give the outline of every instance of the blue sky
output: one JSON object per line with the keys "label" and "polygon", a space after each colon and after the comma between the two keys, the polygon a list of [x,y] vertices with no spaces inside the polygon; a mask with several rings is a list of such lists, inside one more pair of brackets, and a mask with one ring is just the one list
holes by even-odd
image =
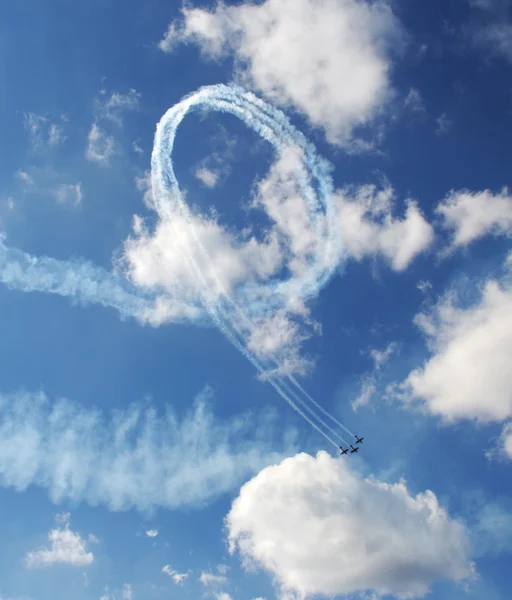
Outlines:
{"label": "blue sky", "polygon": [[[512,456],[512,286],[510,159],[512,16],[509,0],[402,1],[324,0],[266,0],[254,3],[91,0],[86,3],[25,0],[0,6],[1,157],[0,168],[0,502],[3,538],[0,548],[0,600],[115,600],[211,598],[216,600],[301,599],[308,597],[475,599],[508,599],[512,527],[510,471]],[[191,109],[177,129],[171,161],[164,134],[151,161],[156,127],[165,134],[188,94]],[[340,457],[330,440],[355,443],[350,431],[366,437],[358,455]],[[316,431],[278,392],[312,419]],[[314,179],[326,159],[332,171]]]}

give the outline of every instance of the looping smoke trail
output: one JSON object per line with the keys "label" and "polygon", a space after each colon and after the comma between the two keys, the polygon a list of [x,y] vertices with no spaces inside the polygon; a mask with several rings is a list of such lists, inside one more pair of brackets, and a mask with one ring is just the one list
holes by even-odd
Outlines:
{"label": "looping smoke trail", "polygon": [[[154,205],[161,219],[171,225],[177,213],[186,219],[196,247],[185,252],[183,257],[198,284],[204,306],[216,324],[237,349],[263,374],[266,369],[247,348],[244,336],[252,329],[254,316],[286,308],[287,299],[291,297],[306,300],[314,296],[332,275],[340,260],[341,248],[335,213],[331,199],[333,192],[329,163],[317,155],[314,148],[299,131],[294,128],[283,113],[259,99],[253,94],[235,86],[218,85],[203,88],[188,96],[167,111],[157,126],[152,157],[152,185]],[[273,279],[264,283],[251,284],[249,293],[242,284],[235,293],[227,291],[216,276],[214,266],[194,227],[193,216],[181,193],[173,168],[172,153],[177,129],[187,113],[205,108],[232,114],[273,145],[278,154],[292,147],[298,160],[293,173],[299,190],[307,205],[315,238],[315,250],[307,259],[307,269],[283,281]],[[293,377],[289,377],[287,382],[282,377],[268,380],[283,398],[333,445],[338,445],[325,433],[325,429],[343,441],[342,437],[323,421],[307,402],[311,403],[349,433],[342,425],[306,393]],[[201,258],[215,277],[216,293],[212,294],[205,275],[194,256],[193,250],[199,250]],[[312,420],[305,414],[304,410],[311,415]]]}
{"label": "looping smoke trail", "polygon": [[[262,375],[279,368],[279,357],[271,353],[262,359],[250,351],[248,341],[260,321],[281,314],[295,316],[291,307],[292,301],[306,301],[316,296],[338,267],[342,257],[342,251],[335,209],[331,200],[333,193],[330,163],[318,155],[313,145],[294,127],[283,113],[250,93],[236,86],[216,85],[199,89],[168,110],[157,125],[151,163],[153,203],[161,221],[179,234],[178,226],[174,222],[178,216],[187,223],[193,244],[178,249],[200,296],[196,298],[182,294],[178,283],[166,289],[149,290],[85,261],[60,261],[46,257],[33,257],[19,250],[6,247],[0,235],[0,281],[13,289],[54,293],[84,304],[97,303],[117,309],[122,317],[131,316],[144,323],[158,323],[160,310],[168,321],[204,321],[207,315]],[[308,229],[314,233],[314,247],[300,257],[305,266],[297,271],[287,263],[289,278],[272,277],[264,281],[242,283],[228,290],[220,280],[196,229],[195,218],[182,195],[173,167],[172,154],[177,129],[187,113],[205,109],[229,113],[237,117],[275,148],[278,157],[292,151],[293,161],[292,177],[309,213]],[[287,402],[331,444],[338,446],[331,436],[347,443],[317,412],[320,412],[349,434],[354,435],[309,395],[292,375],[267,378],[280,396]]]}

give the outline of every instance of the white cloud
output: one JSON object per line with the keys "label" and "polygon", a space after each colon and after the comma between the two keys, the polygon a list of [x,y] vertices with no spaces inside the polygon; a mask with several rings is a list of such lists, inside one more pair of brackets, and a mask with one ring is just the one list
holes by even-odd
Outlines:
{"label": "white cloud", "polygon": [[423,293],[427,293],[428,291],[432,290],[432,286],[433,287],[431,282],[427,280],[421,280],[416,284],[416,288]]}
{"label": "white cloud", "polygon": [[21,169],[20,169],[15,174],[16,178],[20,180],[24,186],[29,187],[33,187],[34,185],[34,181],[31,175],[27,172]]}
{"label": "white cloud", "polygon": [[65,564],[77,567],[90,565],[94,560],[94,556],[92,552],[87,551],[87,541],[81,538],[80,534],[71,531],[69,527],[69,522],[66,522],[64,527],[51,530],[48,535],[48,538],[51,543],[51,549],[43,549],[27,553],[25,560],[27,568],[46,567],[56,564]]}
{"label": "white cloud", "polygon": [[229,594],[225,592],[219,592],[221,593],[216,593],[215,596],[216,600],[233,600],[230,594]]}
{"label": "white cloud", "polygon": [[227,574],[229,570],[229,566],[224,564],[218,564],[216,568],[217,568],[217,570],[221,575],[225,575]]}
{"label": "white cloud", "polygon": [[368,404],[377,390],[377,383],[380,379],[382,367],[389,361],[392,355],[398,351],[398,346],[396,342],[391,342],[387,347],[382,350],[379,350],[375,348],[369,350],[369,354],[373,361],[373,367],[372,371],[363,375],[361,389],[359,396],[352,402],[352,408],[355,410]]}
{"label": "white cloud", "polygon": [[60,184],[53,188],[52,192],[54,196],[58,203],[63,204],[76,205],[80,204],[83,198],[83,194],[80,182],[76,184]]}
{"label": "white cloud", "polygon": [[43,393],[0,396],[0,470],[2,485],[22,491],[33,484],[47,489],[53,502],[85,502],[92,505],[103,504],[113,510],[137,509],[145,512],[159,507],[173,508],[185,505],[198,505],[227,492],[265,465],[276,461],[293,450],[292,431],[280,432],[274,418],[263,413],[260,419],[243,415],[226,422],[217,420],[207,406],[212,393],[206,390],[197,399],[190,411],[179,420],[169,407],[161,416],[151,407],[135,405],[115,412],[109,416],[64,400],[51,403]]}
{"label": "white cloud", "polygon": [[411,495],[404,482],[388,484],[371,477],[364,479],[350,471],[349,464],[320,451],[315,458],[303,453],[263,470],[242,488],[226,519],[230,551],[238,551],[246,568],[261,567],[272,574],[284,597],[301,599],[318,594],[329,596],[354,594],[373,590],[379,595],[393,594],[403,599],[425,596],[434,583],[444,580],[463,581],[472,576],[473,568],[468,558],[469,543],[465,527],[447,514],[432,491]]}
{"label": "white cloud", "polygon": [[452,126],[452,122],[444,112],[436,120],[437,127],[435,131],[437,135],[444,135],[448,133]]}
{"label": "white cloud", "polygon": [[349,145],[354,131],[358,126],[372,123],[393,94],[390,78],[391,65],[390,54],[402,45],[402,28],[386,2],[370,3],[357,0],[325,0],[320,3],[314,0],[268,0],[264,3],[229,6],[219,3],[211,12],[200,8],[182,8],[182,21],[172,23],[160,45],[161,50],[169,52],[180,42],[193,42],[199,45],[206,56],[215,59],[230,51],[236,56],[238,78],[246,85],[261,91],[274,102],[286,106],[293,106],[306,115],[313,125],[323,128],[329,141],[336,144]]}
{"label": "white cloud", "polygon": [[391,390],[407,404],[416,405],[448,422],[464,419],[474,419],[481,422],[502,421],[512,418],[512,371],[509,367],[512,362],[512,289],[509,279],[505,276],[502,280],[494,279],[485,280],[474,290],[479,292],[479,299],[468,307],[460,305],[455,294],[450,293],[440,299],[430,312],[417,314],[414,321],[426,337],[431,356],[422,366],[412,371],[407,378],[399,387]]}
{"label": "white cloud", "polygon": [[195,177],[206,187],[212,189],[217,185],[219,178],[219,173],[211,169],[204,167],[200,167],[195,170]]}
{"label": "white cloud", "polygon": [[134,599],[134,595],[131,584],[129,584],[125,583],[123,587],[122,596],[123,600],[132,600]]}
{"label": "white cloud", "polygon": [[416,113],[421,113],[425,112],[425,108],[424,101],[421,94],[417,88],[411,88],[408,93],[404,101],[404,107],[409,110]]}
{"label": "white cloud", "polygon": [[105,100],[98,100],[96,108],[97,118],[103,118],[111,121],[120,127],[122,124],[122,116],[124,112],[137,110],[139,107],[139,103],[141,95],[135,89],[131,89],[125,94],[118,92],[114,92]]}
{"label": "white cloud", "polygon": [[366,185],[338,192],[335,199],[339,215],[340,228],[344,249],[348,256],[358,261],[362,261],[365,257],[381,255],[389,262],[394,271],[403,271],[421,253],[428,249],[434,238],[433,227],[424,219],[416,202],[408,200],[404,219],[396,218],[391,214],[395,200],[393,190],[389,187],[378,189],[373,185]]}
{"label": "white cloud", "polygon": [[68,511],[64,513],[58,513],[55,517],[56,522],[59,524],[69,524],[71,515]]}
{"label": "white cloud", "polygon": [[52,122],[46,117],[31,112],[24,114],[24,124],[29,133],[32,146],[36,151],[46,147],[52,148],[62,143],[67,139],[63,132],[62,126]]}
{"label": "white cloud", "polygon": [[189,576],[189,572],[185,573],[180,573],[175,570],[169,565],[165,565],[160,572],[167,574],[173,580],[176,585],[181,585],[187,580]]}
{"label": "white cloud", "polygon": [[145,533],[147,537],[153,538],[157,536],[158,536],[158,530],[154,529],[149,529],[151,530],[147,530]]}
{"label": "white cloud", "polygon": [[467,190],[451,191],[435,210],[443,218],[443,227],[453,231],[452,248],[466,246],[475,240],[489,234],[512,236],[512,197],[506,187],[500,193],[494,194],[489,190],[474,192]]}
{"label": "white cloud", "polygon": [[218,585],[222,585],[226,584],[228,580],[226,576],[221,574],[218,575],[213,573],[206,572],[202,572],[200,575],[199,580],[205,587],[209,587]]}
{"label": "white cloud", "polygon": [[97,123],[94,123],[88,135],[88,143],[86,151],[86,156],[87,160],[106,166],[108,163],[115,150],[115,142],[113,136],[108,135]]}

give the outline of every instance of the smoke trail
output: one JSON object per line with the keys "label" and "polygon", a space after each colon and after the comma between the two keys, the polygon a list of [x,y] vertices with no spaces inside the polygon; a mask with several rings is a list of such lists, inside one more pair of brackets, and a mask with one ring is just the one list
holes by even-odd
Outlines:
{"label": "smoke trail", "polygon": [[[117,309],[122,317],[133,317],[144,323],[191,320],[204,321],[207,315],[234,346],[250,361],[260,374],[266,374],[272,366],[279,371],[279,347],[261,358],[249,349],[250,336],[263,324],[277,314],[286,316],[287,324],[300,317],[295,306],[314,298],[331,277],[341,261],[342,251],[336,212],[332,201],[333,189],[330,163],[318,155],[313,145],[294,127],[283,113],[250,93],[236,86],[216,85],[199,89],[168,110],[157,125],[151,161],[151,178],[153,205],[162,223],[173,230],[177,239],[185,222],[192,243],[179,246],[177,250],[193,284],[192,291],[181,289],[179,283],[141,284],[127,268],[127,278],[119,277],[87,262],[73,261],[59,261],[46,257],[36,258],[15,249],[7,248],[0,237],[0,281],[14,289],[47,292],[69,297],[83,304],[94,302]],[[232,114],[272,145],[279,158],[290,152],[294,162],[290,175],[307,208],[308,230],[312,232],[313,244],[300,255],[301,270],[294,270],[290,264],[294,258],[290,240],[281,241],[286,250],[284,267],[288,272],[287,278],[271,277],[227,285],[219,277],[197,228],[200,218],[191,211],[182,194],[173,168],[172,155],[177,128],[188,113],[205,109]],[[338,446],[330,434],[347,443],[319,414],[318,410],[348,433],[354,435],[322,407],[290,375],[268,378],[269,383],[299,414],[334,446]],[[276,221],[274,228],[286,238]]]}
{"label": "smoke trail", "polygon": [[[252,284],[250,289],[251,301],[247,302],[248,296],[243,289],[237,289],[237,297],[243,299],[237,305],[216,276],[216,287],[222,291],[221,299],[213,299],[203,273],[191,251],[185,257],[199,286],[203,303],[216,324],[236,348],[262,373],[264,368],[243,342],[243,328],[251,329],[250,316],[260,312],[269,298],[275,299],[266,311],[282,308],[290,295],[304,300],[315,295],[332,274],[340,259],[339,235],[331,199],[333,188],[329,173],[330,168],[327,162],[318,156],[314,148],[291,124],[282,112],[261,101],[253,94],[232,86],[218,85],[200,89],[167,111],[157,126],[152,157],[152,184],[154,204],[161,219],[171,224],[178,211],[187,221],[197,249],[201,252],[203,261],[215,272],[208,254],[195,230],[192,215],[182,196],[173,168],[172,154],[177,128],[187,113],[204,108],[230,113],[239,118],[262,137],[271,143],[278,152],[291,146],[299,152],[300,162],[294,173],[299,188],[308,205],[316,242],[315,254],[309,258],[308,269],[303,273],[286,281],[271,281],[260,285],[260,290]],[[333,445],[338,445],[298,407],[297,402],[331,433],[343,440],[282,380],[278,381],[270,379],[270,383],[289,404]],[[300,392],[305,393],[295,380],[290,380]],[[240,317],[244,327],[237,327]],[[320,406],[313,400],[315,407]]]}

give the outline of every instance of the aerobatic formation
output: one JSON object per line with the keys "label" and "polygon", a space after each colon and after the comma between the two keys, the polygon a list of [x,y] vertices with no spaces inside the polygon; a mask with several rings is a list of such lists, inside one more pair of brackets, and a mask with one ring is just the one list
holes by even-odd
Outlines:
{"label": "aerobatic formation", "polygon": [[[116,308],[123,317],[131,316],[144,323],[150,323],[191,320],[198,323],[210,319],[268,382],[282,398],[342,454],[355,453],[364,439],[356,436],[309,395],[298,382],[291,369],[287,369],[280,348],[269,345],[265,351],[254,351],[252,341],[256,335],[261,335],[277,315],[292,328],[303,320],[307,301],[314,298],[331,277],[342,260],[343,255],[335,207],[332,201],[333,191],[330,163],[318,155],[315,148],[291,123],[283,113],[251,93],[233,85],[215,85],[202,88],[186,97],[167,111],[157,125],[151,163],[152,204],[159,217],[157,227],[182,239],[185,228],[187,242],[175,247],[187,271],[187,282],[171,280],[146,282],[138,280],[129,256],[123,261],[124,274],[114,274],[84,261],[60,261],[46,257],[34,257],[6,246],[0,238],[0,280],[12,289],[48,292],[70,297],[81,303],[98,303]],[[305,204],[308,230],[314,232],[311,243],[299,245],[276,214],[269,214],[283,259],[282,264],[269,273],[264,271],[244,281],[225,281],[218,274],[202,235],[207,220],[192,211],[185,201],[173,168],[172,153],[178,127],[187,114],[198,110],[212,110],[234,115],[274,147],[277,159],[285,161],[287,182]],[[355,438],[354,447],[344,438]]]}

